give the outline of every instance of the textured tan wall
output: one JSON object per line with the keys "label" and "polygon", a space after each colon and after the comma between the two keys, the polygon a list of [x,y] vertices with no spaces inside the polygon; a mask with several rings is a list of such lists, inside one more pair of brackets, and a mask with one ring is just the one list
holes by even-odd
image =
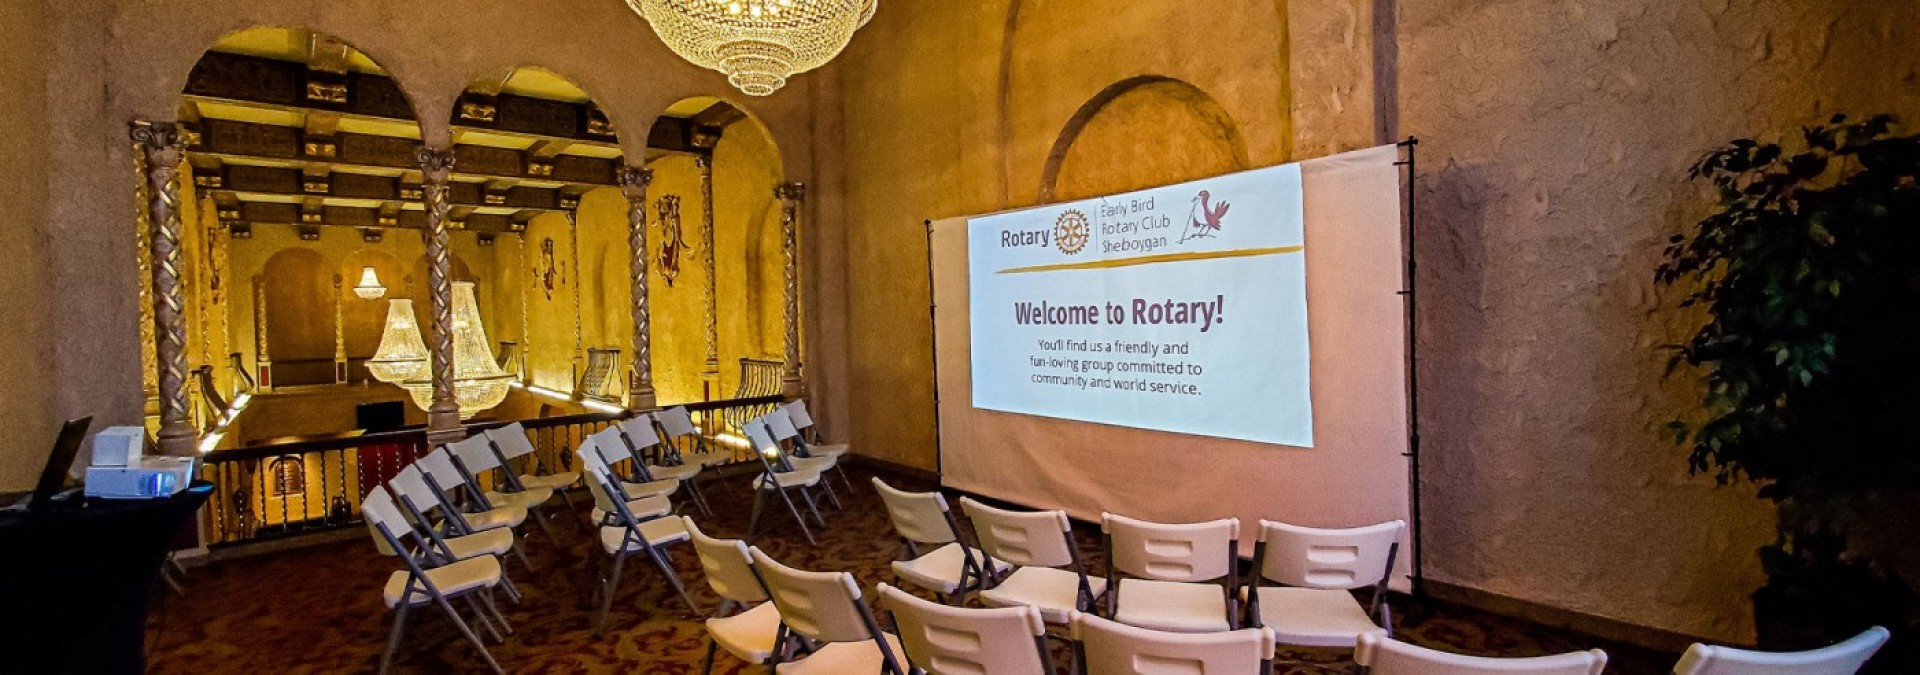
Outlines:
{"label": "textured tan wall", "polygon": [[0,387],[0,410],[6,410],[17,439],[0,447],[0,492],[32,489],[57,430],[57,412],[37,386],[50,384],[55,335],[44,311],[49,308],[48,294],[51,289],[44,224],[48,211],[49,185],[43,169],[48,142],[43,123],[47,102],[47,19],[38,3],[5,3],[0,8],[0,91],[8,92],[9,102],[0,112],[0,165],[0,200],[9,205],[10,217],[1,225],[7,245],[0,248],[0,315],[8,325],[0,334],[0,353],[8,355],[10,386]]}
{"label": "textured tan wall", "polygon": [[1666,353],[1656,347],[1675,333],[1649,281],[1666,234],[1697,217],[1708,198],[1684,183],[1686,167],[1706,148],[1750,133],[1776,138],[1835,112],[1899,112],[1920,123],[1920,11],[1914,3],[1754,0],[1527,3],[1453,0],[1402,4],[1399,27],[1401,127],[1422,137],[1420,323],[1429,573],[1436,579],[1641,624],[1738,641],[1751,635],[1747,595],[1761,580],[1753,550],[1771,537],[1771,516],[1746,489],[1723,489],[1686,475],[1683,455],[1657,427],[1689,399],[1687,391],[1661,382]]}

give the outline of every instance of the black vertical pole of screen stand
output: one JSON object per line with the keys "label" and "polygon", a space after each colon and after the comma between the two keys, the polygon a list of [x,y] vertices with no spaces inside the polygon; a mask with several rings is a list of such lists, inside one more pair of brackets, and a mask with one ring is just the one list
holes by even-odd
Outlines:
{"label": "black vertical pole of screen stand", "polygon": [[936,476],[943,479],[943,454],[941,446],[940,416],[939,367],[937,337],[937,303],[934,298],[934,277],[932,247],[932,219],[923,220],[926,239],[926,259],[929,299],[930,353],[933,377],[933,384],[932,388],[935,426]]}
{"label": "black vertical pole of screen stand", "polygon": [[1404,270],[1403,289],[1405,320],[1405,355],[1407,371],[1407,385],[1410,491],[1412,594],[1415,608],[1406,618],[1406,622],[1416,624],[1424,617],[1428,604],[1423,567],[1420,458],[1421,450],[1418,404],[1419,396],[1416,324],[1417,310],[1417,275],[1415,242],[1417,229],[1415,181],[1417,177],[1416,154],[1418,138],[1410,136],[1395,145],[1405,149],[1405,158],[1394,163],[1405,167],[1406,229],[1403,257]]}

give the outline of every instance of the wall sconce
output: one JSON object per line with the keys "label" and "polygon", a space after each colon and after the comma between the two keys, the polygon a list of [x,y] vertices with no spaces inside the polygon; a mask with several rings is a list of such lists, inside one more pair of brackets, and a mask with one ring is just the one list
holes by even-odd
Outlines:
{"label": "wall sconce", "polygon": [[359,283],[353,289],[354,295],[367,300],[375,300],[384,296],[387,289],[382,285],[377,277],[376,270],[373,266],[364,266]]}

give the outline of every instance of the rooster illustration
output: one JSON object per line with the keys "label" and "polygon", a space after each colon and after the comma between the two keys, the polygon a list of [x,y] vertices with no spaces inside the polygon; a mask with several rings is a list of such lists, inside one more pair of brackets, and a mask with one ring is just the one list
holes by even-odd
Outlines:
{"label": "rooster illustration", "polygon": [[1214,205],[1209,205],[1210,193],[1203,189],[1192,201],[1193,206],[1189,215],[1189,221],[1180,240],[1183,243],[1192,239],[1213,237],[1220,231],[1223,217],[1228,211],[1230,204],[1224,200]]}

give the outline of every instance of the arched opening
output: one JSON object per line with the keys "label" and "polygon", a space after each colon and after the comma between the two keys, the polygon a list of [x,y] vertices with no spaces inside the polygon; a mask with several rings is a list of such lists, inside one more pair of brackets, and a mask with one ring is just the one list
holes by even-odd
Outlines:
{"label": "arched opening", "polygon": [[718,97],[689,97],[668,107],[656,121],[649,138],[677,140],[673,149],[653,148],[647,161],[655,176],[649,199],[653,323],[654,377],[662,401],[717,399],[778,394],[779,364],[784,355],[784,236],[774,187],[784,180],[779,147],[766,127],[746,109]]}
{"label": "arched opening", "polygon": [[[1091,98],[1071,117],[1056,140],[1046,160],[1040,191],[1040,202],[1063,201],[1178,182],[1250,168],[1246,146],[1237,125],[1218,102],[1197,87],[1176,79],[1145,75],[1116,82]],[[1142,136],[1157,139],[1151,145],[1137,142]]]}

